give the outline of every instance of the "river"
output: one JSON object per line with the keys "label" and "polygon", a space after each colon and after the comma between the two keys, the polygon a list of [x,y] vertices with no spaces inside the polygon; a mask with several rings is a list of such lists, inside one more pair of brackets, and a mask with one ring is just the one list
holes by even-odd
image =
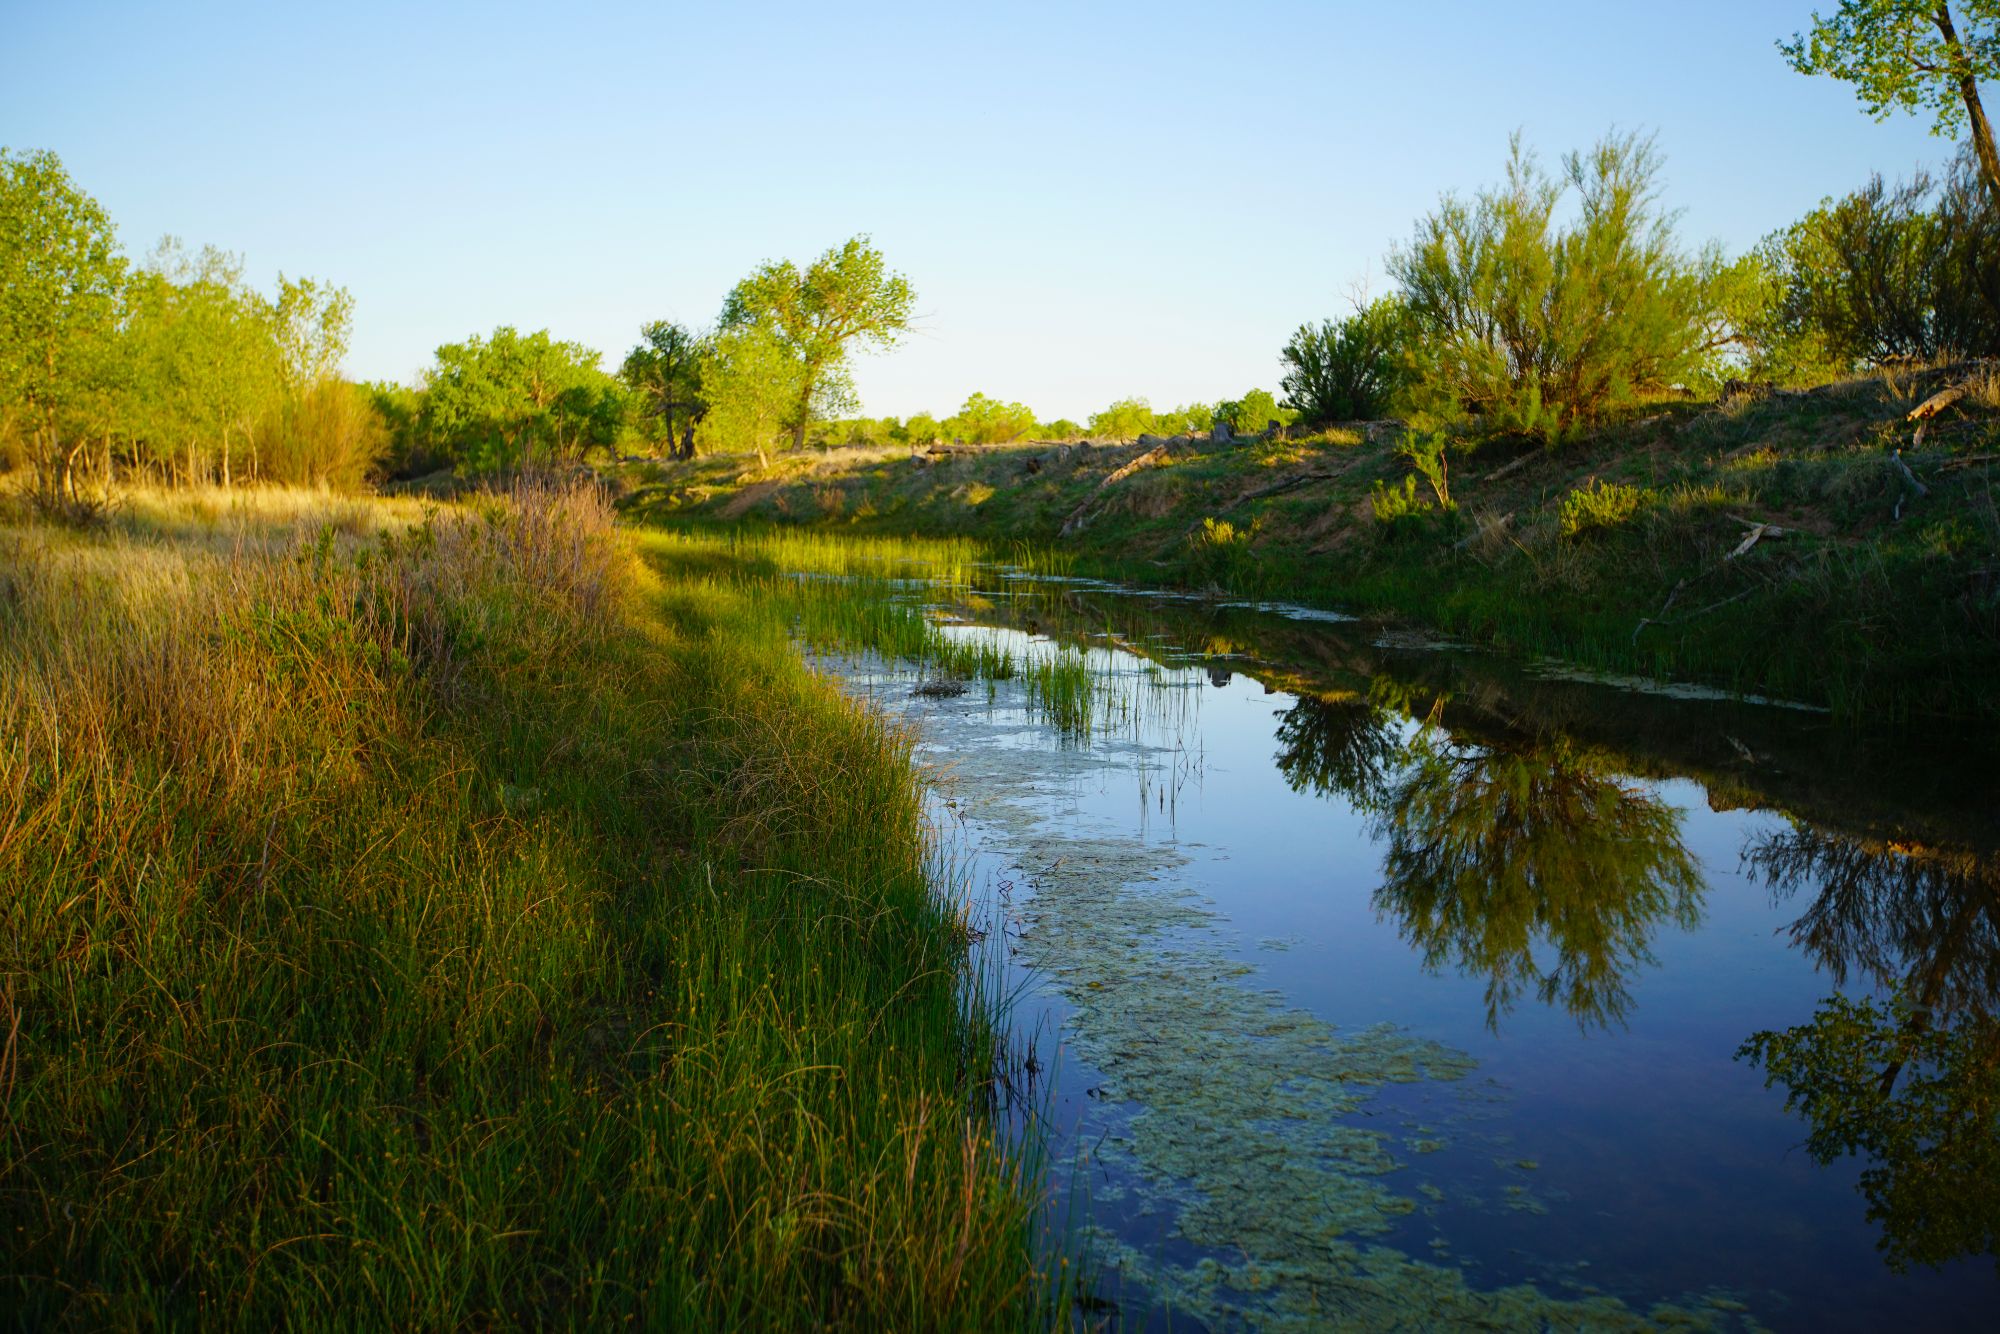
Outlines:
{"label": "river", "polygon": [[825,668],[915,729],[952,874],[977,894],[1025,1049],[1009,1079],[1048,1134],[1055,1187],[1095,1269],[1091,1318],[1137,1328],[1706,1327],[1791,1329],[1983,1327],[2000,1305],[1995,1229],[2000,1213],[2000,791],[1992,752],[1948,729],[1868,735],[1807,709],[1589,679],[1318,611],[1212,602],[991,568],[968,584],[904,585],[955,638],[984,639],[1023,662],[1058,653],[1091,676],[1089,717],[1054,712],[1022,679],[941,684],[879,660],[827,659]]}

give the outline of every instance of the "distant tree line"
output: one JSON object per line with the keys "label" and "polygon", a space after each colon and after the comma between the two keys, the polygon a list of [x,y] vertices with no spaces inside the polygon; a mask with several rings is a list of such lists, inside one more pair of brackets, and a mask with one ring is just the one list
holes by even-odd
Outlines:
{"label": "distant tree line", "polygon": [[1145,398],[1118,399],[1079,424],[976,392],[949,416],[857,417],[853,357],[893,347],[912,327],[916,293],[863,235],[805,263],[766,261],[730,290],[711,328],[649,322],[614,374],[594,349],[508,326],[441,346],[416,385],[354,384],[341,377],[354,303],[342,287],[281,275],[273,292],[253,289],[237,256],[168,239],[137,264],[120,250],[110,218],[48,152],[0,153],[0,463],[27,463],[32,495],[47,509],[87,517],[123,475],[176,484],[276,481],[339,485],[446,468],[468,475],[577,462],[596,452],[681,455],[843,445],[999,444],[1022,439],[1107,440],[1396,416],[1561,441],[1653,396],[1714,393],[1732,379],[1797,385],[1887,364],[2000,356],[2000,165],[1978,84],[2000,72],[2000,4],[1975,0],[1846,0],[1781,49],[1796,69],[1850,81],[1871,112],[1929,111],[1939,133],[1967,133],[1966,145],[1946,173],[1867,185],[1823,204],[1741,257],[1683,243],[1662,198],[1660,157],[1650,138],[1617,133],[1549,168],[1516,139],[1501,180],[1467,197],[1448,193],[1387,256],[1394,291],[1341,317],[1302,325],[1282,349],[1280,390],[1156,411]]}

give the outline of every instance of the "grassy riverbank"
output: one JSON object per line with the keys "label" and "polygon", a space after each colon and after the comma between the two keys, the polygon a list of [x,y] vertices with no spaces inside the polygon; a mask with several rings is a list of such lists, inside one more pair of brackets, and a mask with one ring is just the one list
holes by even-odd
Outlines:
{"label": "grassy riverbank", "polygon": [[107,529],[80,534],[0,519],[0,1002],[0,1303],[28,1325],[274,1327],[291,1322],[440,1327],[554,1324],[954,1328],[1033,1322],[1038,1310],[1032,1174],[978,1108],[1002,1042],[992,999],[967,971],[968,924],[937,896],[904,738],[808,673],[790,646],[782,611],[666,552],[641,561],[589,493],[527,490],[460,509],[274,492],[136,497]]}
{"label": "grassy riverbank", "polygon": [[1636,410],[1621,423],[1552,451],[1500,440],[1456,441],[1446,453],[1448,510],[1402,451],[1405,432],[1380,424],[1267,442],[1172,444],[1131,475],[1108,480],[1149,447],[1012,445],[914,459],[904,451],[848,450],[778,457],[767,470],[739,456],[619,467],[625,508],[639,520],[667,525],[784,524],[868,534],[967,537],[1002,555],[1019,544],[1060,550],[1077,571],[1387,614],[1515,652],[1825,704],[1847,717],[2000,716],[2000,511],[1994,493],[2000,438],[2000,386],[1988,382],[1915,440],[1905,414],[1946,376],[1924,372],[1873,377],[1795,394],[1743,395],[1721,403],[1670,402]]}

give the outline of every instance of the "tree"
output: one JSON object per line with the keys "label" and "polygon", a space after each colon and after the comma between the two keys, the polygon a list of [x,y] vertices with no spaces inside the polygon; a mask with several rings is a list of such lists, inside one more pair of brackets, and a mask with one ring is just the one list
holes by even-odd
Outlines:
{"label": "tree", "polygon": [[347,350],[352,327],[353,299],[348,290],[309,278],[289,279],[280,273],[278,297],[272,305],[270,314],[286,383],[296,393],[337,375]]}
{"label": "tree", "polygon": [[1023,404],[1006,402],[975,392],[966,401],[957,414],[943,422],[940,429],[948,437],[979,445],[1003,443],[1017,439],[1035,430],[1036,422],[1034,412]]}
{"label": "tree", "polygon": [[37,503],[51,512],[82,519],[100,508],[105,497],[87,495],[78,485],[78,459],[88,439],[79,422],[104,371],[117,325],[125,267],[108,213],[72,181],[55,154],[44,151],[14,155],[0,148],[0,401],[17,405],[25,416]]}
{"label": "tree", "polygon": [[1880,120],[1896,110],[1932,113],[1934,133],[1944,135],[1968,126],[1988,197],[2000,209],[2000,156],[1979,92],[1979,80],[2000,77],[2000,0],[1961,0],[1960,13],[1966,25],[1962,34],[1947,0],[1841,0],[1839,10],[1829,18],[1814,12],[1811,32],[1778,44],[1793,68],[1808,75],[1825,74],[1853,84],[1868,111]]}
{"label": "tree", "polygon": [[847,359],[855,348],[889,348],[908,329],[915,297],[905,277],[887,269],[883,256],[861,235],[825,252],[802,272],[792,261],[767,262],[735,286],[725,301],[720,324],[726,331],[754,327],[765,331],[795,366],[793,392],[782,420],[795,448],[803,447],[807,427],[817,418],[838,415],[853,399]]}
{"label": "tree", "polygon": [[772,330],[758,323],[724,327],[709,344],[701,372],[707,406],[700,433],[707,447],[724,451],[754,451],[767,463],[766,452],[790,424],[790,414],[802,399],[802,369],[791,351]]}
{"label": "tree", "polygon": [[475,335],[462,343],[440,346],[426,383],[424,417],[429,438],[462,469],[477,471],[508,469],[580,457],[589,447],[614,443],[624,407],[619,383],[598,368],[599,354],[581,345],[554,340],[545,329],[524,336],[511,326],[501,326],[487,340]]}
{"label": "tree", "polygon": [[1293,413],[1280,407],[1275,397],[1268,390],[1252,389],[1241,398],[1217,405],[1215,416],[1225,420],[1237,434],[1258,434],[1268,429],[1273,423],[1286,424],[1294,417]]}
{"label": "tree", "polygon": [[1091,436],[1105,439],[1130,440],[1143,433],[1152,431],[1155,424],[1154,414],[1147,399],[1135,397],[1115,401],[1090,417],[1088,425]]}
{"label": "tree", "polygon": [[1286,369],[1280,383],[1287,404],[1309,425],[1383,417],[1406,375],[1403,303],[1391,296],[1363,305],[1343,320],[1301,325],[1280,355]]}
{"label": "tree", "polygon": [[620,370],[620,378],[644,399],[647,412],[660,423],[672,457],[693,458],[694,431],[708,407],[703,393],[703,366],[709,352],[708,340],[671,321],[652,321],[641,328],[641,342],[629,352]]}

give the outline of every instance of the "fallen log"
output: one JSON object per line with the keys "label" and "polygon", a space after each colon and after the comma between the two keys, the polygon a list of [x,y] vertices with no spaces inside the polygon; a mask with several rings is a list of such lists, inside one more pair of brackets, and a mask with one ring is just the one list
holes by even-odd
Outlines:
{"label": "fallen log", "polygon": [[1261,488],[1241,497],[1232,503],[1232,509],[1254,501],[1285,493],[1315,482],[1333,480],[1343,475],[1344,470],[1302,473]]}
{"label": "fallen log", "polygon": [[1765,538],[1776,539],[1791,535],[1791,531],[1774,524],[1748,521],[1738,518],[1737,522],[1746,524],[1750,530],[1741,543],[1723,558],[1725,562],[1733,560],[1747,553]]}
{"label": "fallen log", "polygon": [[1165,461],[1170,451],[1170,445],[1163,443],[1151,448],[1112,472],[1074,509],[1059,531],[1059,536],[1068,536],[1087,524],[1089,513],[1095,506],[1104,491],[1146,467]]}
{"label": "fallen log", "polygon": [[1924,421],[1936,415],[1957,402],[1971,392],[1973,387],[1972,381],[1966,380],[1947,387],[1930,396],[1911,410],[1906,416],[1906,421]]}
{"label": "fallen log", "polygon": [[1532,461],[1548,451],[1538,449],[1531,450],[1483,477],[1483,483],[1491,483],[1502,479],[1525,467]]}
{"label": "fallen log", "polygon": [[[1901,450],[1897,448],[1892,457],[1895,465],[1905,482],[1917,498],[1926,498],[1930,489],[1918,479],[1901,456]],[[1893,520],[1900,522],[1903,503],[1907,497],[1899,495],[1893,511]]]}

